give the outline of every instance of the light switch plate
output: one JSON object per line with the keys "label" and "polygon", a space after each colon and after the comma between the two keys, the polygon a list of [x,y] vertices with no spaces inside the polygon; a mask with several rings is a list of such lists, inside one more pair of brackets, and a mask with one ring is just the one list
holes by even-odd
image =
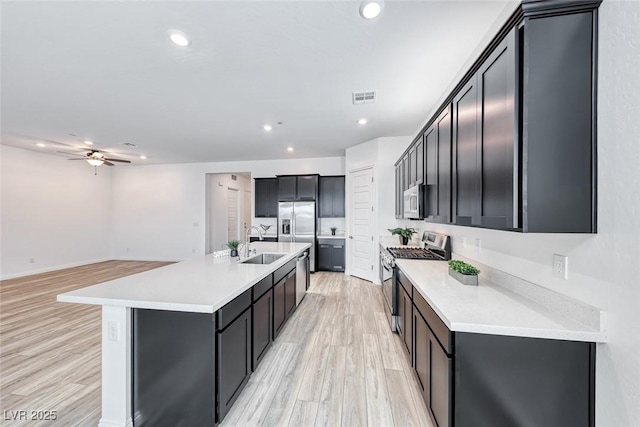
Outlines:
{"label": "light switch plate", "polygon": [[119,322],[113,321],[109,321],[107,325],[107,330],[108,340],[112,341],[116,341],[116,342],[120,340],[119,333]]}
{"label": "light switch plate", "polygon": [[555,254],[553,256],[552,271],[553,269],[553,276],[566,280],[568,279],[568,257],[563,255]]}

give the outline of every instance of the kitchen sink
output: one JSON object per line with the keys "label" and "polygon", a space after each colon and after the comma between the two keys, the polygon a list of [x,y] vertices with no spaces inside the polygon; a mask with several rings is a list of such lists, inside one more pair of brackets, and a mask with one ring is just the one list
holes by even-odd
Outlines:
{"label": "kitchen sink", "polygon": [[264,253],[257,255],[240,262],[242,263],[255,264],[270,264],[281,258],[285,256],[285,254],[277,253]]}

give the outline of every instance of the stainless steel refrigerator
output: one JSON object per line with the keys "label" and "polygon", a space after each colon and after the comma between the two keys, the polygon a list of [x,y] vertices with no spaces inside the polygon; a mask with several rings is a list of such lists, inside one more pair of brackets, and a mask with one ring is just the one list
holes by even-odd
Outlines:
{"label": "stainless steel refrigerator", "polygon": [[294,242],[311,243],[310,254],[310,271],[315,273],[316,219],[316,209],[315,202],[280,202],[278,216],[278,242]]}

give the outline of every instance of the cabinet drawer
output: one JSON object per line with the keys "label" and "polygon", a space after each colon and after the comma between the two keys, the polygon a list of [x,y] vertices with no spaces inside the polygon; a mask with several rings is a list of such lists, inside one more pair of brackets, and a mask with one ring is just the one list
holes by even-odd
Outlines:
{"label": "cabinet drawer", "polygon": [[253,300],[254,302],[258,299],[265,293],[271,289],[273,285],[273,275],[269,274],[268,276],[261,280],[252,287],[253,293]]}
{"label": "cabinet drawer", "polygon": [[249,289],[217,311],[217,329],[222,330],[225,328],[236,318],[251,306],[252,289]]}
{"label": "cabinet drawer", "polygon": [[296,267],[296,260],[294,257],[294,259],[290,261],[282,267],[277,270],[273,273],[273,283],[277,283],[283,278],[287,276],[290,271]]}
{"label": "cabinet drawer", "polygon": [[399,269],[396,269],[398,273],[398,282],[404,289],[407,293],[410,298],[413,299],[413,287],[410,281],[406,275],[398,268]]}
{"label": "cabinet drawer", "polygon": [[434,335],[441,345],[450,356],[453,352],[453,344],[452,333],[418,291],[414,291],[413,296],[413,303],[417,310],[422,316],[427,323]]}

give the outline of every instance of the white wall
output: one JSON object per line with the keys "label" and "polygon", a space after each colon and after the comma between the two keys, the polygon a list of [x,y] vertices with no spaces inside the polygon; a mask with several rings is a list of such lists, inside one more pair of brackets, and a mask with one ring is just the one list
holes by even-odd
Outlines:
{"label": "white wall", "polygon": [[[206,184],[206,220],[205,224],[206,234],[206,253],[210,253],[217,250],[226,249],[226,244],[228,240],[228,193],[229,189],[233,189],[237,190],[239,203],[238,214],[240,225],[243,221],[244,203],[244,195],[247,190],[251,196],[252,181],[251,178],[243,175],[233,174],[208,174]],[[239,228],[238,240],[244,242],[244,238],[242,227]],[[253,197],[251,197],[252,203],[247,207],[250,211],[253,204]],[[232,180],[232,176],[236,176],[236,180]]]}
{"label": "white wall", "polygon": [[[395,169],[394,164],[397,159],[406,149],[413,138],[406,136],[399,137],[383,137],[372,140],[347,149],[345,158],[346,180],[346,196],[347,216],[349,213],[350,193],[349,195],[350,181],[349,172],[367,167],[373,167],[374,179],[374,200],[372,256],[373,265],[378,265],[379,249],[379,236],[388,234],[387,228],[396,227],[395,212]],[[346,263],[345,270],[346,274],[350,274],[350,261],[349,257],[350,241],[346,238]],[[378,271],[374,267],[373,282],[379,285]],[[349,218],[346,218],[346,234],[349,235]]]}
{"label": "white wall", "polygon": [[[273,177],[277,174],[297,174],[318,173],[324,175],[339,175],[344,173],[344,157],[291,159],[256,161],[130,166],[114,170],[112,182],[113,192],[112,214],[113,218],[112,254],[115,258],[151,260],[180,260],[205,253],[206,237],[205,227],[206,215],[206,174],[215,173],[250,172],[252,177]],[[252,222],[257,225],[260,221],[254,218]]]}
{"label": "white wall", "polygon": [[[599,8],[598,130],[598,235],[542,234],[532,235],[453,226],[436,225],[415,221],[401,221],[397,223],[446,233],[452,235],[454,252],[588,303],[607,311],[608,343],[597,346],[596,369],[596,425],[604,427],[640,426],[640,304],[640,283],[636,266],[640,263],[640,79],[640,3],[605,0]],[[552,277],[551,262],[553,253],[567,255],[569,259],[569,280],[563,280]],[[474,239],[480,239],[480,250],[473,247]]]}
{"label": "white wall", "polygon": [[65,158],[1,145],[0,149],[1,235],[0,276],[4,279],[109,259],[109,243],[111,183],[110,168],[105,166],[98,168],[98,175],[94,177],[94,169],[84,161],[68,162]]}

